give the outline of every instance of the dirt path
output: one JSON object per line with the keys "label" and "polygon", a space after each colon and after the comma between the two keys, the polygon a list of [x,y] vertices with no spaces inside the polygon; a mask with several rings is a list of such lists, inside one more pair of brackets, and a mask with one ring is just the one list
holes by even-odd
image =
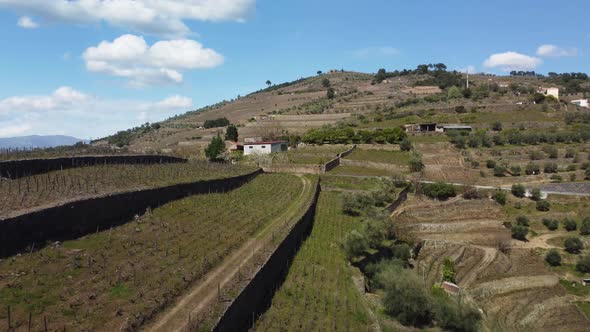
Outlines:
{"label": "dirt path", "polygon": [[496,258],[498,254],[498,250],[494,248],[475,246],[484,252],[484,256],[479,264],[473,269],[469,271],[463,279],[460,284],[463,288],[468,288],[471,284],[478,276],[481,272],[485,270]]}
{"label": "dirt path", "polygon": [[303,183],[301,194],[295,202],[284,214],[273,220],[255,237],[248,241],[227,258],[218,266],[209,272],[189,290],[173,305],[155,318],[155,322],[146,326],[143,330],[150,331],[181,331],[187,323],[189,316],[198,317],[207,312],[217,300],[219,286],[222,290],[227,285],[240,273],[241,267],[251,261],[257,253],[264,249],[265,245],[272,240],[273,230],[284,226],[282,222],[293,219],[300,213],[302,208],[307,204],[306,195],[311,189],[312,184],[310,180],[304,177],[300,177]]}

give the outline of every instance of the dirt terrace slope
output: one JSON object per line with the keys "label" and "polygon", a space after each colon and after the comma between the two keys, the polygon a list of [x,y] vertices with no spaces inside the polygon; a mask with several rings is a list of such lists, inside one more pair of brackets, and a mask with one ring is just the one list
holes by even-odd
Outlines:
{"label": "dirt terrace slope", "polygon": [[586,331],[589,323],[567,296],[566,292],[558,283],[558,277],[550,272],[536,254],[529,248],[514,246],[512,250],[505,252],[498,250],[498,243],[511,241],[509,233],[501,224],[506,218],[500,208],[493,201],[481,200],[468,201],[461,199],[439,203],[424,199],[410,198],[395,217],[398,222],[412,230],[416,237],[424,242],[417,260],[418,271],[430,285],[442,281],[442,266],[445,259],[449,258],[455,261],[456,281],[468,301],[474,301],[483,310],[486,319],[485,330],[519,331],[524,330],[549,331],[559,330],[566,331]]}

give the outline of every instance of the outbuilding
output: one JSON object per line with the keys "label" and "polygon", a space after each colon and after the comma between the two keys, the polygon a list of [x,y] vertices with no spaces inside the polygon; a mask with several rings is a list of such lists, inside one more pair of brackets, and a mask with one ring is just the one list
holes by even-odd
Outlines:
{"label": "outbuilding", "polygon": [[283,152],[288,150],[288,143],[284,141],[261,141],[263,142],[245,143],[244,146],[244,155],[249,155],[258,153],[259,154],[267,154],[274,153]]}

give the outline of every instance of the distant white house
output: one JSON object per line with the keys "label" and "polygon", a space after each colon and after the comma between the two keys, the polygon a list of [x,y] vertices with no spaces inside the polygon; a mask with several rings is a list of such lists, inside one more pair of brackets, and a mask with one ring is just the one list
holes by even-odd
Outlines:
{"label": "distant white house", "polygon": [[578,100],[572,100],[571,103],[581,107],[589,108],[588,99],[582,99]]}
{"label": "distant white house", "polygon": [[555,87],[546,88],[542,87],[541,86],[538,90],[538,92],[544,94],[548,96],[552,96],[556,99],[559,100],[559,88]]}
{"label": "distant white house", "polygon": [[266,142],[244,143],[244,155],[249,155],[258,153],[259,154],[267,154],[288,151],[288,143],[283,141],[266,141]]}

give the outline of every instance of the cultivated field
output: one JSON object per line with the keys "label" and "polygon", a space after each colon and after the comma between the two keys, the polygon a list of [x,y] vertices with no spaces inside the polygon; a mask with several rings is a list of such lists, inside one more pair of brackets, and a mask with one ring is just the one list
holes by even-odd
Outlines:
{"label": "cultivated field", "polygon": [[0,217],[5,217],[22,213],[33,208],[45,207],[74,200],[112,193],[142,189],[161,187],[175,184],[230,177],[245,174],[254,170],[254,168],[241,166],[231,165],[212,164],[204,162],[190,162],[183,164],[133,165],[102,165],[68,169],[12,180],[8,179],[0,181]]}
{"label": "cultivated field", "polygon": [[270,221],[279,219],[292,206],[298,205],[304,187],[301,178],[289,175],[261,175],[238,189],[224,194],[197,195],[167,204],[136,218],[125,225],[61,244],[52,245],[36,252],[11,257],[0,262],[0,326],[8,326],[7,315],[9,306],[12,326],[24,330],[31,317],[32,330],[40,330],[47,319],[50,330],[125,330],[137,328],[168,306],[190,286],[198,284],[201,277],[220,264],[229,255],[266,227]]}
{"label": "cultivated field", "polygon": [[370,329],[372,323],[359,290],[355,288],[353,280],[354,274],[339,246],[348,232],[360,226],[358,219],[342,214],[340,194],[332,192],[323,192],[320,197],[313,230],[297,254],[285,282],[274,296],[271,307],[258,321],[254,329],[255,331],[364,331]]}

